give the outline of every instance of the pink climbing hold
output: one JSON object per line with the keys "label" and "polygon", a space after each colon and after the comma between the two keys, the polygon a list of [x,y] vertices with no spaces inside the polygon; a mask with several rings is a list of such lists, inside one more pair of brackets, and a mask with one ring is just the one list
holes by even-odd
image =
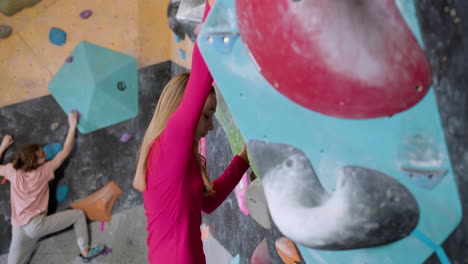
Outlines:
{"label": "pink climbing hold", "polygon": [[193,31],[195,35],[198,35],[203,25],[203,23],[198,24],[195,28],[194,31]]}
{"label": "pink climbing hold", "polygon": [[85,10],[80,13],[80,17],[83,19],[87,19],[88,18],[92,15],[92,11],[90,10]]}
{"label": "pink climbing hold", "polygon": [[68,57],[65,61],[68,63],[71,63],[73,60],[73,56]]}
{"label": "pink climbing hold", "polygon": [[263,239],[262,241],[257,247],[253,253],[251,260],[251,264],[271,264],[271,260],[270,260],[268,248],[267,244],[266,239]]}
{"label": "pink climbing hold", "polygon": [[249,212],[245,202],[245,194],[248,188],[249,181],[248,180],[248,175],[245,173],[242,178],[238,185],[236,186],[235,190],[235,194],[238,204],[240,210],[244,215],[248,216],[249,214]]}
{"label": "pink climbing hold", "polygon": [[124,133],[124,135],[123,133],[120,139],[121,142],[126,142],[130,141],[133,137],[133,135],[128,133]]}
{"label": "pink climbing hold", "polygon": [[77,117],[77,120],[79,120],[81,116],[80,117],[80,112],[78,110],[74,109],[70,112],[73,113],[75,113]]}
{"label": "pink climbing hold", "polygon": [[103,221],[101,221],[100,231],[103,232],[104,232],[105,222]]}

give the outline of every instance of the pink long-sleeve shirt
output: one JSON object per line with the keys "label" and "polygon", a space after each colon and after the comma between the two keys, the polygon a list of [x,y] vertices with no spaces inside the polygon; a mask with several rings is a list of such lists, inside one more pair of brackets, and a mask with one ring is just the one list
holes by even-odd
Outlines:
{"label": "pink long-sleeve shirt", "polygon": [[[192,60],[192,67],[190,76],[183,99],[179,106],[169,119],[164,131],[153,144],[147,159],[148,163],[147,175],[147,189],[143,192],[144,206],[146,211],[148,236],[147,241],[149,252],[148,258],[150,263],[199,264],[205,263],[200,227],[201,223],[201,212],[210,213],[214,210],[223,202],[236,186],[249,166],[247,162],[239,156],[235,156],[223,174],[213,182],[216,193],[214,196],[204,196],[203,191],[204,186],[199,166],[194,151],[194,138],[200,116],[212,85],[213,79],[199,51],[197,44],[195,44]],[[209,12],[208,3],[204,16]]]}

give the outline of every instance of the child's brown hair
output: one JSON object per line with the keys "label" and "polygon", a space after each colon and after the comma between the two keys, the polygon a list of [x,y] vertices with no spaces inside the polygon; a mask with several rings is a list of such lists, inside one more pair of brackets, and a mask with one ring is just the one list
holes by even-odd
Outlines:
{"label": "child's brown hair", "polygon": [[37,153],[41,148],[41,146],[37,144],[29,144],[22,147],[19,153],[13,162],[13,165],[14,169],[18,170],[20,169],[26,172],[32,171],[36,169],[41,165],[39,164],[38,163],[38,157]]}

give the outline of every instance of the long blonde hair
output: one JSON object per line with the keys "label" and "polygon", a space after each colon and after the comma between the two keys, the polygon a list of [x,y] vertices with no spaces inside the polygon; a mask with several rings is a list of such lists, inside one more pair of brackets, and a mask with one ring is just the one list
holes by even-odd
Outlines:
{"label": "long blonde hair", "polygon": [[[183,73],[172,78],[164,88],[159,99],[151,121],[147,129],[141,145],[138,156],[135,177],[134,175],[133,187],[142,192],[146,189],[146,174],[148,167],[147,158],[153,143],[162,133],[170,116],[174,113],[182,100],[189,77],[189,73]],[[198,151],[198,142],[194,144],[194,149],[201,172],[206,193],[210,194],[214,193],[213,186],[206,169],[206,160]]]}

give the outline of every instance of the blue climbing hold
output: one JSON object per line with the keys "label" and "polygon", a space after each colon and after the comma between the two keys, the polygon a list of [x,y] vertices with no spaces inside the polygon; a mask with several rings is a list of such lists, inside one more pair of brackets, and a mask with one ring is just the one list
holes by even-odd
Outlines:
{"label": "blue climbing hold", "polygon": [[50,143],[52,144],[48,144],[43,147],[43,150],[46,154],[46,160],[51,160],[63,149],[63,145],[60,143]]}
{"label": "blue climbing hold", "polygon": [[62,185],[58,187],[56,193],[56,198],[57,202],[62,202],[66,200],[68,195],[69,187],[66,185]]}
{"label": "blue climbing hold", "polygon": [[50,42],[58,46],[61,46],[65,44],[67,35],[64,31],[58,28],[54,27],[50,28],[49,37]]}
{"label": "blue climbing hold", "polygon": [[231,262],[231,264],[239,264],[240,262],[240,256],[238,255],[236,255]]}
{"label": "blue climbing hold", "polygon": [[183,52],[183,50],[179,48],[178,51],[179,54],[182,59],[185,60],[186,58],[186,54],[184,50]]}
{"label": "blue climbing hold", "polygon": [[181,42],[181,39],[177,34],[173,33],[173,37],[177,43]]}

